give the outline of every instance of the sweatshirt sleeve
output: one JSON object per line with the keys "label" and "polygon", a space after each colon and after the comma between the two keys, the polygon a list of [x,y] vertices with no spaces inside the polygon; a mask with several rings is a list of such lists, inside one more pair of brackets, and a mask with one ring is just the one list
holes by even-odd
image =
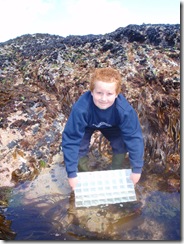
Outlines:
{"label": "sweatshirt sleeve", "polygon": [[122,134],[122,136],[128,152],[129,152],[129,157],[132,168],[133,173],[141,173],[144,162],[143,160],[144,154],[144,142],[143,138],[142,131],[137,114],[135,110],[131,107],[131,108],[127,110],[124,112],[124,116],[121,122],[120,127]]}
{"label": "sweatshirt sleeve", "polygon": [[78,156],[80,144],[84,134],[86,125],[87,125],[86,118],[86,114],[74,106],[72,110],[65,126],[64,130],[62,134],[62,144],[61,142],[65,165],[66,167],[66,171],[69,178],[72,178],[77,176]]}

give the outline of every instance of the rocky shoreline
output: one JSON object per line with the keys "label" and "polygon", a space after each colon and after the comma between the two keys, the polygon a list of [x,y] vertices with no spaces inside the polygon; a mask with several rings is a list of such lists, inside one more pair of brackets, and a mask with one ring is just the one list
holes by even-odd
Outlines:
{"label": "rocky shoreline", "polygon": [[[120,27],[113,32],[102,35],[73,36],[63,37],[55,35],[44,34],[24,35],[0,44],[0,178],[1,176],[0,187],[14,187],[18,182],[34,179],[44,167],[49,167],[54,161],[54,157],[62,157],[59,147],[63,128],[69,114],[72,105],[82,93],[88,89],[88,81],[91,70],[97,67],[111,66],[119,69],[123,79],[122,92],[136,110],[139,116],[144,135],[145,145],[145,161],[144,174],[164,174],[169,186],[175,190],[179,190],[180,180],[180,25],[145,25],[130,25],[124,28]],[[103,137],[99,148],[102,156],[108,158],[108,148]],[[98,146],[98,138],[95,134],[91,150],[95,151]]]}

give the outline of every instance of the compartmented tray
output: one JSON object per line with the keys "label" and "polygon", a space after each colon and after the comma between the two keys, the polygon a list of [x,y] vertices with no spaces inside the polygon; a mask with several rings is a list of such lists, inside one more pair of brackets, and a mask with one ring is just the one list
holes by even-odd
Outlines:
{"label": "compartmented tray", "polygon": [[92,172],[78,172],[78,182],[77,186],[74,191],[75,195],[75,207],[86,207],[95,206],[103,204],[110,204],[126,202],[135,201],[137,200],[134,185],[130,179],[131,169],[123,169],[119,170],[96,171]]}

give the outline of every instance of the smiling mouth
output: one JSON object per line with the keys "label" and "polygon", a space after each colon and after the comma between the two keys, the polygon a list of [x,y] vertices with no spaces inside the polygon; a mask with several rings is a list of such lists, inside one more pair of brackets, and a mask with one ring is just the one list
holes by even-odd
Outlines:
{"label": "smiling mouth", "polygon": [[108,103],[106,102],[101,102],[100,100],[100,104],[104,104],[104,105]]}
{"label": "smiling mouth", "polygon": [[100,103],[100,105],[104,106],[108,104],[106,103]]}

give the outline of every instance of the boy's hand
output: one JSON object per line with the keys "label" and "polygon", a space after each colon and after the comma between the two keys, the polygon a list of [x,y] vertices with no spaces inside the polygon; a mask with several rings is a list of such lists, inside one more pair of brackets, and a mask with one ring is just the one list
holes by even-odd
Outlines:
{"label": "boy's hand", "polygon": [[131,173],[130,178],[133,182],[134,185],[138,182],[141,176],[141,174],[137,173]]}
{"label": "boy's hand", "polygon": [[71,186],[71,187],[73,191],[76,186],[78,182],[78,178],[76,177],[74,178],[68,178],[69,185]]}

